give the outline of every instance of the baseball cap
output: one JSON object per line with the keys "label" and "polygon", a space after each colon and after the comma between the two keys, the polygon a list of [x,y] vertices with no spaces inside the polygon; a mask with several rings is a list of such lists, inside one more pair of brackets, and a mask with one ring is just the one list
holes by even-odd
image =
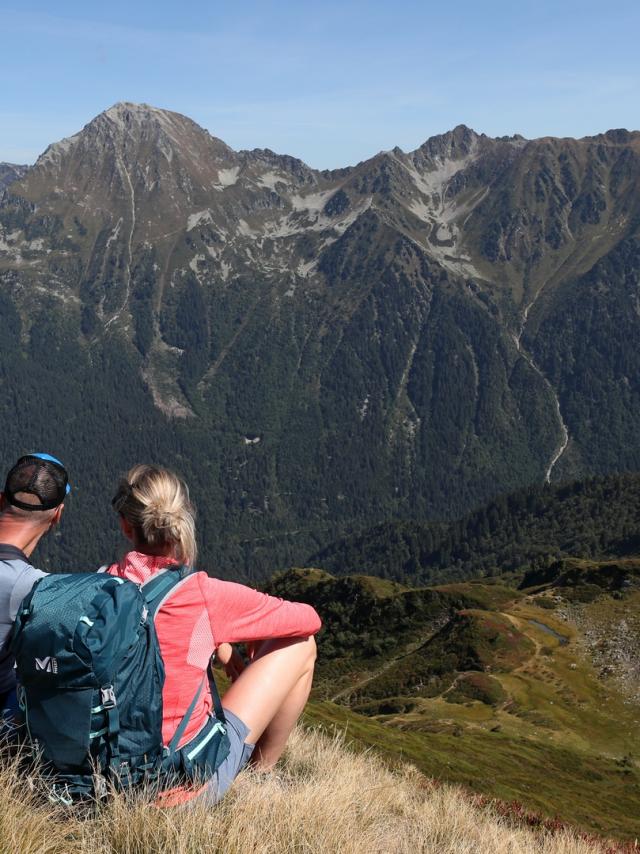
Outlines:
{"label": "baseball cap", "polygon": [[[67,472],[60,460],[47,453],[34,453],[23,456],[19,459],[8,473],[4,490],[4,495],[9,504],[28,511],[43,511],[52,509],[60,505],[70,491]],[[15,497],[18,493],[28,493],[39,499],[40,504],[33,504],[22,501]]]}

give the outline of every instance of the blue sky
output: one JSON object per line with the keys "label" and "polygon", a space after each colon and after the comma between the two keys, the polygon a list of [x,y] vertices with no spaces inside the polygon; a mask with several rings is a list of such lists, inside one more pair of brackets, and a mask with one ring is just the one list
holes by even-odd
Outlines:
{"label": "blue sky", "polygon": [[267,147],[302,158],[317,169],[353,164],[395,144],[410,151],[430,136],[463,123],[492,136],[504,134],[582,136],[614,127],[640,128],[640,3],[614,2],[459,0],[453,3],[405,0],[326,0],[192,1],[111,0],[107,3],[0,1],[0,161],[30,163],[51,142],[74,133],[98,113],[120,100],[145,102],[184,113],[235,148]]}

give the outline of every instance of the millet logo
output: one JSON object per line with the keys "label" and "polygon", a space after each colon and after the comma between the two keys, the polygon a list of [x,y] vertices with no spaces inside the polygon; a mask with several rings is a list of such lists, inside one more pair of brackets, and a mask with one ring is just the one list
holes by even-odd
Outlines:
{"label": "millet logo", "polygon": [[36,657],[35,662],[36,670],[55,674],[58,672],[57,658],[53,657],[48,657],[50,656],[41,659]]}

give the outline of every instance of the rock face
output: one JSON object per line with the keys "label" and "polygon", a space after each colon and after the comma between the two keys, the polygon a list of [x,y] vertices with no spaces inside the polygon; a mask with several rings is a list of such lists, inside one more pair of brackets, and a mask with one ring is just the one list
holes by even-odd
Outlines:
{"label": "rock face", "polygon": [[[0,207],[0,290],[7,346],[2,393],[5,412],[19,411],[31,442],[39,438],[40,406],[12,397],[16,370],[41,402],[45,371],[68,379],[62,395],[45,394],[52,438],[84,470],[92,464],[96,444],[108,439],[113,449],[99,481],[86,482],[90,497],[105,486],[108,472],[152,451],[190,475],[205,510],[205,548],[220,555],[221,525],[226,530],[224,557],[235,566],[285,560],[333,538],[337,530],[394,516],[437,517],[456,515],[496,493],[532,482],[640,466],[638,325],[640,134],[617,130],[583,140],[488,138],[462,126],[429,140],[414,152],[387,151],[353,167],[322,173],[270,150],[234,151],[184,116],[144,105],[116,104],[74,136],[51,145],[19,181],[6,189]],[[65,430],[70,411],[85,438],[71,442]],[[24,427],[3,439],[7,454],[24,435]]]}
{"label": "rock face", "polygon": [[3,190],[15,181],[23,177],[27,170],[27,166],[18,165],[1,162],[0,165],[0,194],[2,194]]}

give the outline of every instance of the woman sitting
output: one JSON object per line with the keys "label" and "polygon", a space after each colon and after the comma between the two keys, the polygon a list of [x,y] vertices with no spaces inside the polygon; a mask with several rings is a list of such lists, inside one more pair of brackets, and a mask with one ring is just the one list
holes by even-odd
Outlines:
{"label": "woman sitting", "polygon": [[[249,759],[257,768],[270,769],[280,757],[291,731],[305,706],[311,687],[317,648],[313,636],[322,625],[313,607],[272,597],[240,584],[210,578],[203,572],[192,572],[177,585],[157,611],[155,625],[165,669],[163,696],[163,744],[170,743],[196,696],[187,725],[179,740],[179,749],[194,739],[212,717],[213,700],[205,677],[212,655],[215,651],[233,681],[222,700],[231,745],[230,752],[207,785],[202,795],[214,802],[220,799]],[[111,503],[120,516],[121,530],[134,547],[119,561],[104,571],[141,584],[172,564],[194,565],[196,554],[194,514],[186,485],[171,471],[151,465],[136,465],[123,478]],[[246,667],[229,645],[238,642],[250,643],[251,664]]]}

